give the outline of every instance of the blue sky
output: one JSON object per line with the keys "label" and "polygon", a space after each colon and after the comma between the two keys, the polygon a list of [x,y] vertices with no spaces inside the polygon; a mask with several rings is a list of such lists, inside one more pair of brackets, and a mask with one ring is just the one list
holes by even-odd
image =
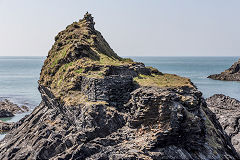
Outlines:
{"label": "blue sky", "polygon": [[119,1],[115,0],[36,0],[0,0],[0,56],[46,56],[52,45],[56,34],[74,21],[78,21],[88,11],[94,15],[96,24],[95,28],[100,31],[113,49],[121,56],[239,56],[240,50],[240,0],[123,0]]}

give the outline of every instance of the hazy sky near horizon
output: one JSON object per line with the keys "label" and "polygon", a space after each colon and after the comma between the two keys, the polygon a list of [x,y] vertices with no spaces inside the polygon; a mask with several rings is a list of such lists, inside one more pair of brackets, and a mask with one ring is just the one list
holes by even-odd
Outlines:
{"label": "hazy sky near horizon", "polygon": [[74,21],[78,21],[88,11],[93,14],[96,23],[95,28],[99,30],[117,54],[121,56],[240,56],[240,0],[123,0],[119,1],[115,0],[37,0],[0,0],[0,56],[46,56],[54,42],[54,38],[58,32],[62,30]]}

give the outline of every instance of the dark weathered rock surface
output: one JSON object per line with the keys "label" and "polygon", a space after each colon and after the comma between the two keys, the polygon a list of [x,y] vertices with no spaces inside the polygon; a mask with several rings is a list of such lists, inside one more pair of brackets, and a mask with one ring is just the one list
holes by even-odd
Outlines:
{"label": "dark weathered rock surface", "polygon": [[14,124],[15,123],[9,122],[11,123],[5,122],[4,122],[0,120],[0,133],[4,133],[9,131],[13,128]]}
{"label": "dark weathered rock surface", "polygon": [[240,60],[239,60],[233,64],[230,68],[219,74],[216,74],[208,76],[208,78],[214,79],[215,80],[219,80],[234,81],[240,81]]}
{"label": "dark weathered rock surface", "polygon": [[23,106],[19,107],[19,106],[7,100],[3,100],[5,101],[1,101],[0,104],[0,118],[7,117],[11,117],[18,113],[21,113],[29,111],[29,108],[25,106]]}
{"label": "dark weathered rock surface", "polygon": [[216,119],[215,114],[209,110],[201,93],[194,86],[189,79],[169,74],[163,74],[156,69],[118,57],[94,28],[94,24],[92,16],[86,13],[84,19],[69,26],[56,37],[56,41],[47,58],[42,69],[39,84],[39,88],[42,98],[41,104],[35,108],[33,112],[19,121],[0,143],[0,159],[56,159],[60,160],[77,159],[110,159],[114,160],[121,159],[129,160],[136,159],[240,159],[234,148],[229,137]]}
{"label": "dark weathered rock surface", "polygon": [[207,108],[206,104],[199,91],[191,88],[169,88],[141,87],[133,91],[129,100],[121,110],[113,106],[107,104],[94,104],[88,103],[77,106],[65,106],[60,104],[46,87],[40,86],[40,90],[43,99],[42,103],[13,130],[4,138],[0,145],[0,159],[69,159],[135,159],[137,158],[148,159],[237,159],[238,157],[229,138],[225,133],[216,119],[213,113]]}
{"label": "dark weathered rock surface", "polygon": [[217,119],[220,123],[228,135],[230,136],[232,143],[238,152],[239,154],[240,152],[240,123],[239,125],[240,119],[240,101],[237,100],[228,96],[227,96],[220,94],[216,94],[211,97],[207,98],[206,101],[208,105],[208,106],[216,115]]}

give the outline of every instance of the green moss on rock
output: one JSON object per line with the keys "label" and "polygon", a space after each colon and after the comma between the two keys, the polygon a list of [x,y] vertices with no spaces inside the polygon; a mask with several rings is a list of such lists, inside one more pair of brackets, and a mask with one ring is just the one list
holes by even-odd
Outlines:
{"label": "green moss on rock", "polygon": [[179,87],[186,86],[193,87],[193,85],[190,80],[190,79],[182,77],[172,74],[164,74],[160,75],[156,74],[153,74],[149,75],[139,75],[139,76],[134,78],[134,81],[141,85],[142,86],[148,86],[165,87]]}

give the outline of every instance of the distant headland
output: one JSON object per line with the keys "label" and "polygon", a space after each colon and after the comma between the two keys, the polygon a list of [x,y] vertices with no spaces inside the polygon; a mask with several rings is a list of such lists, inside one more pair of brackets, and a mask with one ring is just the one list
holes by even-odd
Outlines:
{"label": "distant headland", "polygon": [[216,80],[234,81],[240,81],[240,58],[238,61],[233,64],[230,68],[219,74],[216,74],[208,76],[208,78],[210,78]]}

